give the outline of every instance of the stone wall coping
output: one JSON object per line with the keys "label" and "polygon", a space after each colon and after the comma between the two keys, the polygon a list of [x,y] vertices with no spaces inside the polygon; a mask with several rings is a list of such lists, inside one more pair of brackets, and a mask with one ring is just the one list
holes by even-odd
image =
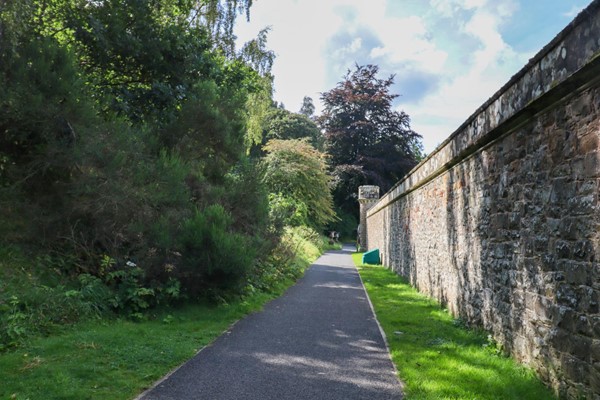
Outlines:
{"label": "stone wall coping", "polygon": [[[414,168],[388,192],[369,210],[368,215],[373,215],[397,200],[425,184],[467,157],[520,124],[526,119],[558,101],[580,86],[600,76],[600,0],[595,0],[585,9],[501,88],[479,108],[456,130],[425,159]],[[578,79],[572,78],[577,74],[587,69],[586,78]],[[546,102],[539,101],[546,97]]]}

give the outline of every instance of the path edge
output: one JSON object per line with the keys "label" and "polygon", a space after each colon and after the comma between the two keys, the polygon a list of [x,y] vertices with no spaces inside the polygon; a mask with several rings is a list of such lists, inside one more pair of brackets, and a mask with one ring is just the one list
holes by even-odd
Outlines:
{"label": "path edge", "polygon": [[180,369],[187,364],[204,350],[209,347],[213,345],[216,341],[218,339],[226,333],[231,331],[237,323],[243,319],[242,317],[236,321],[232,323],[229,327],[220,334],[211,342],[207,344],[198,350],[195,354],[179,365],[175,367],[166,374],[156,381],[149,387],[137,396],[132,399],[134,400],[144,400],[144,397],[157,387],[164,382]]}
{"label": "path edge", "polygon": [[[402,397],[404,397],[404,393],[405,385],[404,381],[400,378],[399,372],[392,358],[389,344],[385,333],[377,317],[377,314],[374,307],[359,271],[357,266],[351,256],[353,266],[355,267],[368,303],[370,307],[386,348],[388,357],[391,363],[396,376],[400,384],[402,392]],[[351,251],[350,255],[353,253]]]}

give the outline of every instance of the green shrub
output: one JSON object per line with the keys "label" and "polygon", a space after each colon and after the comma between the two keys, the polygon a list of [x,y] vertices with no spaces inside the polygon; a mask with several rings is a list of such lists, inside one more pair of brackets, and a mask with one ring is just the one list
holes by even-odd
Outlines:
{"label": "green shrub", "polygon": [[182,258],[176,274],[188,294],[193,297],[202,296],[212,292],[229,291],[239,291],[243,286],[248,272],[254,261],[256,254],[248,237],[231,231],[232,217],[219,205],[212,205],[202,211],[198,211],[189,219],[184,222],[178,240],[178,245]]}
{"label": "green shrub", "polygon": [[336,220],[330,188],[330,178],[327,173],[326,155],[313,147],[305,138],[295,140],[271,140],[263,148],[267,153],[262,162],[265,172],[264,181],[273,195],[272,200],[276,201],[274,206],[288,213],[287,220],[291,223],[299,225],[307,225],[319,229]]}
{"label": "green shrub", "polygon": [[271,220],[281,220],[286,226],[299,226],[308,225],[308,208],[306,204],[291,197],[285,196],[280,193],[271,193],[269,196],[270,207],[271,211]]}
{"label": "green shrub", "polygon": [[288,226],[284,230],[283,234],[277,246],[264,258],[255,264],[249,276],[248,282],[246,290],[252,293],[256,291],[271,292],[276,292],[281,285],[291,280],[295,280],[302,276],[305,270],[325,249],[327,244],[327,240],[313,229],[305,226],[292,227]]}
{"label": "green shrub", "polygon": [[13,288],[0,286],[0,350],[20,345],[32,336],[47,335],[66,325],[70,325],[80,321],[105,315],[108,310],[108,300],[110,296],[110,292],[106,286],[93,280],[86,280],[84,275],[80,279],[81,283],[79,287],[75,282],[66,282],[69,286],[61,284],[52,287],[40,284],[35,277],[27,278],[32,273],[24,271],[12,279],[29,283],[29,285],[19,285]]}

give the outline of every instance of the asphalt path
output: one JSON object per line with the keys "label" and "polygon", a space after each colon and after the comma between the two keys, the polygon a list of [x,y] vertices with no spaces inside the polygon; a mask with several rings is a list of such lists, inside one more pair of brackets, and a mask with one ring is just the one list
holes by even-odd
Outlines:
{"label": "asphalt path", "polygon": [[251,400],[310,399],[402,399],[402,388],[390,359],[386,346],[362,283],[350,256],[352,248],[346,245],[342,251],[330,251],[318,259],[307,271],[304,277],[284,295],[266,305],[263,311],[250,315],[239,322],[164,380],[139,398],[144,400],[189,399],[247,399]]}

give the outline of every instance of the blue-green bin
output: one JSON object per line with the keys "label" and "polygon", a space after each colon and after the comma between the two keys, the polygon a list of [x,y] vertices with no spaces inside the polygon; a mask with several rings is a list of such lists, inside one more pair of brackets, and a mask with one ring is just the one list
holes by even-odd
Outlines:
{"label": "blue-green bin", "polygon": [[379,264],[381,263],[380,258],[379,249],[374,249],[364,253],[362,257],[362,263],[365,264]]}

